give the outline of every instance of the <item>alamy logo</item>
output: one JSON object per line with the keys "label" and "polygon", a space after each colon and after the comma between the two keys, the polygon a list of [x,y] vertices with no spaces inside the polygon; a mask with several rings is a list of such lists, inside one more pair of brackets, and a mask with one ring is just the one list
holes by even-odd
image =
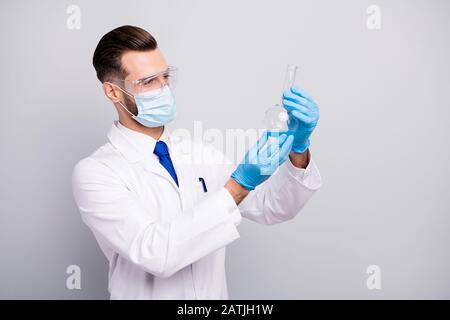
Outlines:
{"label": "alamy logo", "polygon": [[67,18],[66,25],[69,30],[79,30],[81,27],[81,11],[79,6],[77,5],[69,5],[66,10],[66,12],[69,16]]}
{"label": "alamy logo", "polygon": [[66,286],[68,290],[80,290],[81,288],[81,270],[79,266],[77,265],[69,265],[66,270],[66,273],[70,275],[66,278]]}
{"label": "alamy logo", "polygon": [[366,281],[367,288],[370,290],[381,290],[381,268],[377,265],[370,265],[369,267],[368,265],[366,272],[369,276]]}
{"label": "alamy logo", "polygon": [[381,10],[379,6],[377,5],[371,5],[367,8],[366,13],[369,15],[366,22],[366,25],[369,30],[377,30],[381,29]]}

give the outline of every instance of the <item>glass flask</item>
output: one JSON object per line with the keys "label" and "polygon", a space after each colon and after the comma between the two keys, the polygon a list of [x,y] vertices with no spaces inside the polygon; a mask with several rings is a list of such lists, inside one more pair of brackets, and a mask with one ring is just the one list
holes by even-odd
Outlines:
{"label": "glass flask", "polygon": [[282,93],[281,92],[280,102],[271,107],[268,108],[265,113],[264,120],[265,129],[269,131],[275,132],[286,131],[288,130],[288,121],[289,117],[287,112],[283,105],[283,92],[289,90],[294,85],[296,76],[296,72],[298,68],[298,65],[288,64],[286,70]]}

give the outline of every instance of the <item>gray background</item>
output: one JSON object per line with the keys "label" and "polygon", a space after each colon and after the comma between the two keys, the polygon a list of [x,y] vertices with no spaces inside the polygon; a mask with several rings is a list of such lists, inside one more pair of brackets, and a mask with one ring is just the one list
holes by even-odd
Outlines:
{"label": "gray background", "polygon": [[[1,150],[0,183],[0,298],[107,299],[107,263],[89,230],[82,222],[72,198],[70,178],[73,165],[106,141],[106,133],[115,117],[115,110],[103,95],[91,64],[93,50],[103,34],[120,25],[131,24],[143,27],[156,37],[169,63],[180,67],[180,77],[176,91],[179,113],[175,127],[192,129],[194,120],[203,120],[203,128],[260,128],[264,110],[278,99],[285,64],[292,62],[300,66],[298,83],[314,96],[321,109],[321,120],[312,141],[312,151],[324,179],[323,187],[294,221],[269,227],[246,221],[239,227],[241,238],[228,247],[227,264],[230,298],[326,298],[390,299],[395,298],[450,298],[449,135],[450,31],[450,1],[373,0],[309,1],[80,1],[2,1],[0,5],[1,67],[0,146]],[[82,271],[82,290],[66,290],[66,266],[78,264]],[[372,264],[380,265],[382,273],[382,290],[368,290],[366,286],[366,267]],[[366,8],[371,4],[380,5],[382,15],[382,30],[368,30]],[[66,7],[75,3],[81,7],[81,30],[68,30]]]}

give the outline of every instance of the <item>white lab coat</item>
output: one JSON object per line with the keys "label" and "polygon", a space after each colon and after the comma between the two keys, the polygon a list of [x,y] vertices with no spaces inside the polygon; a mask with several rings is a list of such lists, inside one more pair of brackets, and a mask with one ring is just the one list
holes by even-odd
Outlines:
{"label": "white lab coat", "polygon": [[[225,246],[240,237],[237,228],[242,216],[262,224],[273,224],[291,219],[299,212],[321,183],[320,175],[313,161],[304,169],[295,168],[288,159],[272,177],[253,191],[237,206],[228,191],[223,187],[233,168],[218,150],[208,145],[199,144],[172,136],[166,128],[160,140],[167,142],[179,183],[179,188],[153,153],[156,141],[149,136],[130,130],[116,121],[108,134],[109,141],[91,155],[77,163],[73,171],[72,184],[75,199],[83,220],[92,231],[109,262],[109,290],[111,299],[228,299],[225,269]],[[206,184],[207,193],[198,178],[203,177]]]}

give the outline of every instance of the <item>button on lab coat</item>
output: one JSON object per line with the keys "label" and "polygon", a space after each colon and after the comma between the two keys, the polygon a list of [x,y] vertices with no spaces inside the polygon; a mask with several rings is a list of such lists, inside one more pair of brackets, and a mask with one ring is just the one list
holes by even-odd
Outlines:
{"label": "button on lab coat", "polygon": [[[92,231],[109,263],[109,290],[111,299],[228,299],[225,269],[225,246],[240,237],[237,228],[243,217],[264,224],[274,224],[291,219],[299,212],[321,183],[320,175],[312,160],[306,169],[295,168],[289,159],[277,170],[273,176],[254,190],[237,206],[228,191],[223,187],[234,167],[228,163],[222,153],[208,144],[197,143],[171,135],[166,127],[160,140],[166,141],[178,177],[179,188],[153,152],[156,140],[146,135],[130,130],[116,121],[108,133],[108,142],[92,154],[78,162],[73,170],[72,185],[75,199],[83,220]],[[206,192],[199,178],[203,178],[206,185]]]}

